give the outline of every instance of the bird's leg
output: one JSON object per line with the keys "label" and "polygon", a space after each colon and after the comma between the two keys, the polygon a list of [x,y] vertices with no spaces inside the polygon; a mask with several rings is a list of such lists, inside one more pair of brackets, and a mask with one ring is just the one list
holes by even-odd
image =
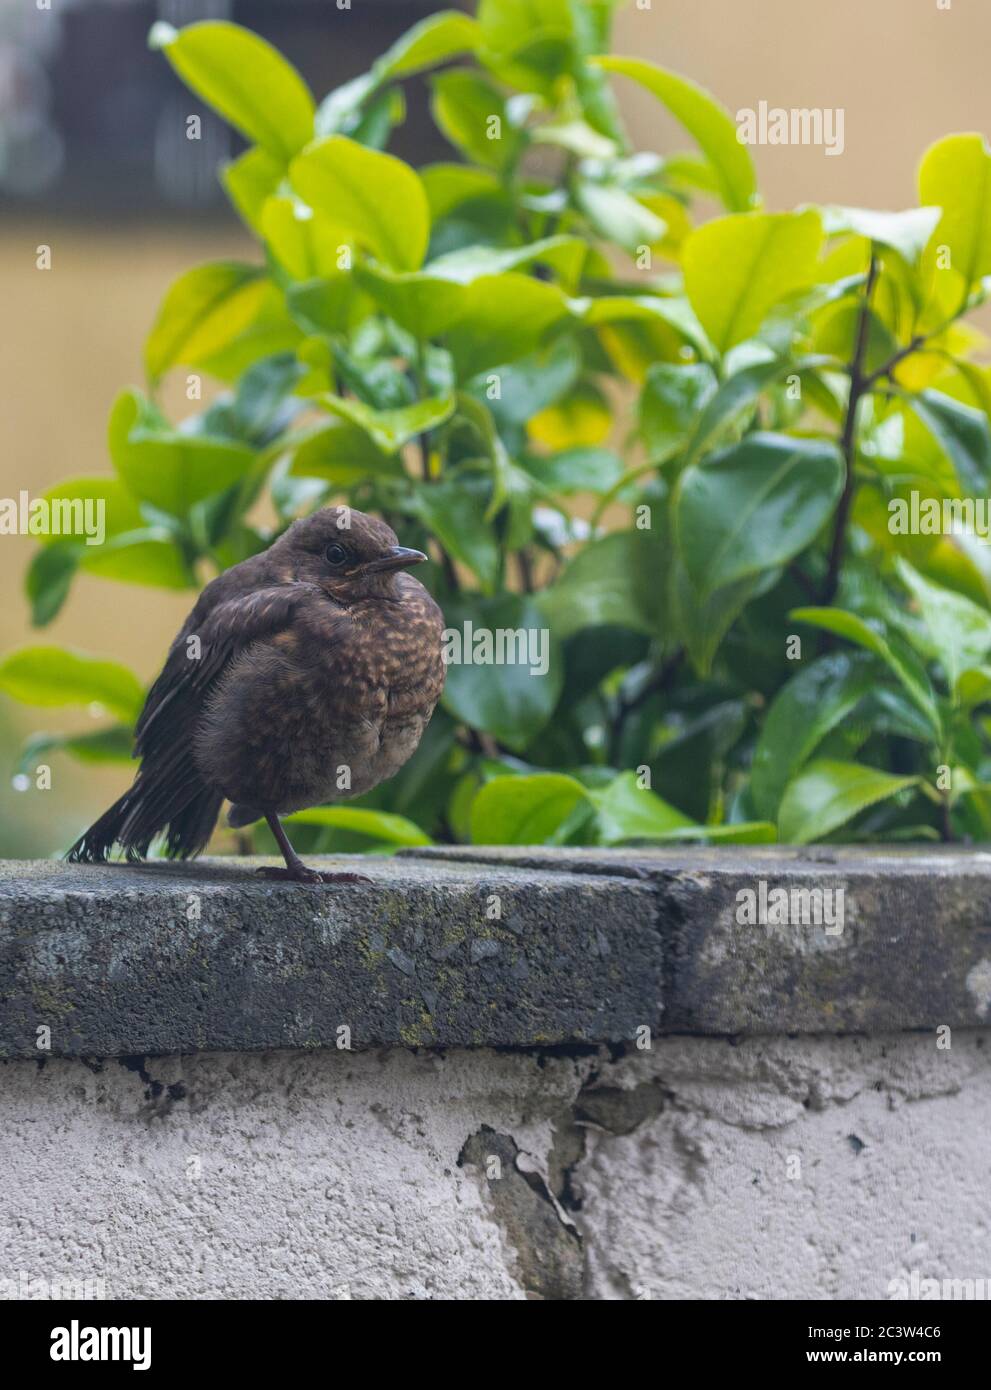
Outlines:
{"label": "bird's leg", "polygon": [[286,868],[259,868],[258,874],[267,878],[307,883],[369,883],[373,881],[366,876],[352,872],[323,872],[310,868],[297,856],[277,815],[266,813],[266,820],[286,861]]}

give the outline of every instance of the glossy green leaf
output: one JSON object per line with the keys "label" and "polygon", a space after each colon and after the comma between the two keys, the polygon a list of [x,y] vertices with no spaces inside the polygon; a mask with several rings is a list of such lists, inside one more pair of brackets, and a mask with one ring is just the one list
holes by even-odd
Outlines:
{"label": "glossy green leaf", "polygon": [[539,604],[554,632],[562,638],[588,627],[615,625],[650,634],[659,631],[663,584],[662,554],[656,539],[645,531],[626,531],[611,534],[590,542],[571,561],[559,580],[540,595]]}
{"label": "glossy green leaf", "polygon": [[131,763],[134,734],[131,725],[121,724],[82,734],[37,734],[26,740],[18,759],[17,770],[22,773],[32,773],[40,760],[53,751],[64,752],[83,764]]}
{"label": "glossy green leaf", "polygon": [[428,271],[395,274],[375,266],[356,267],[355,280],[370,295],[378,307],[409,332],[423,339],[435,337],[463,317],[466,296],[463,285],[433,275]]}
{"label": "glossy green leaf", "polygon": [[677,544],[688,574],[703,599],[718,589],[759,572],[783,564],[811,543],[835,507],[843,487],[843,462],[837,447],[830,442],[755,432],[737,444],[683,471],[674,508]]}
{"label": "glossy green leaf", "polygon": [[442,703],[450,714],[473,727],[490,733],[508,747],[521,752],[548,722],[560,696],[563,680],[563,663],[559,646],[548,631],[543,614],[531,599],[513,594],[503,594],[493,599],[465,596],[445,605],[447,677]]}
{"label": "glossy green leaf", "polygon": [[991,701],[991,666],[981,666],[964,671],[956,683],[956,693],[962,707],[969,710]]}
{"label": "glossy green leaf", "polygon": [[719,194],[728,210],[735,212],[745,212],[757,202],[756,176],[749,151],[739,140],[736,125],[729,113],[708,93],[695,83],[644,60],[607,55],[591,60],[599,66],[637,81],[659,99],[696,141],[708,160],[716,179]]}
{"label": "glossy green leaf", "polygon": [[951,267],[961,275],[967,288],[991,272],[991,153],[983,136],[978,134],[950,135],[932,145],[923,157],[919,172],[919,202],[942,207],[943,215],[934,235],[934,244],[949,247]]}
{"label": "glossy green leaf", "polygon": [[80,568],[98,578],[176,590],[195,587],[197,577],[186,564],[171,532],[164,526],[140,526],[133,530],[108,537],[104,545],[83,552],[80,558]]}
{"label": "glossy green leaf", "polygon": [[[355,319],[361,317],[361,304],[371,307],[367,299],[356,287],[356,281],[351,273],[337,273],[288,286],[286,294],[287,308],[297,326],[308,335],[343,335],[348,331]],[[324,343],[328,366],[331,356]]]}
{"label": "glossy green leaf", "polygon": [[356,399],[339,397],[326,393],[319,397],[319,403],[327,410],[363,430],[382,453],[393,453],[412,439],[438,426],[450,417],[454,409],[454,398],[429,398],[399,409],[377,410]]}
{"label": "glossy green leaf", "polygon": [[662,239],[666,225],[642,203],[619,185],[579,179],[575,188],[575,199],[597,235],[632,253],[643,247],[650,247]]}
{"label": "glossy green leaf", "polygon": [[568,0],[479,0],[478,15],[480,35],[479,58],[503,80],[525,90],[538,90],[550,98],[556,81],[575,66],[575,27],[572,8]]}
{"label": "glossy green leaf", "polygon": [[506,204],[506,194],[495,171],[457,163],[438,162],[420,168],[420,177],[427,195],[432,223],[436,224],[451,216],[465,204]]}
{"label": "glossy green leaf", "polygon": [[517,160],[523,148],[523,136],[510,120],[502,94],[474,70],[454,69],[435,76],[431,81],[433,117],[438,127],[451,143],[475,163],[498,170],[505,169]]}
{"label": "glossy green leaf", "polygon": [[982,665],[991,651],[991,614],[963,595],[933,583],[925,578],[904,561],[898,561],[899,576],[916,600],[937,657],[943,668],[951,692],[955,692],[962,674]]}
{"label": "glossy green leaf", "polygon": [[696,429],[699,415],[716,390],[716,380],[710,368],[702,364],[679,365],[667,363],[658,363],[650,368],[641,391],[639,406],[639,430],[649,461],[660,464],[682,451],[690,434]]}
{"label": "glossy green leaf", "polygon": [[492,594],[498,581],[500,562],[500,551],[492,526],[483,518],[493,495],[488,479],[480,475],[463,475],[449,474],[438,482],[419,487],[413,499],[413,509],[430,534],[436,538],[454,560],[464,565],[476,575],[484,593]]}
{"label": "glossy green leaf", "polygon": [[771,214],[759,212],[730,215],[710,222],[692,232],[682,247],[686,293],[710,340],[721,354],[757,333],[771,309],[791,294],[814,283],[817,273],[817,259],[823,236],[820,217],[813,209],[800,213]]}
{"label": "glossy green leaf", "polygon": [[133,495],[176,517],[186,518],[193,504],[221,492],[247,476],[257,462],[253,449],[232,442],[149,425],[142,413],[142,400],[136,392],[124,391],[113,406],[108,432],[111,456],[118,474]]}
{"label": "glossy green leaf", "polygon": [[307,203],[336,223],[348,227],[357,239],[386,265],[399,270],[416,270],[423,261],[429,237],[430,218],[425,191],[415,171],[394,156],[367,148],[343,136],[331,136],[316,140],[292,161],[290,172],[291,183]]}
{"label": "glossy green leaf", "polygon": [[788,785],[781,802],[779,816],[779,834],[782,843],[803,844],[821,839],[867,808],[917,784],[920,778],[912,776],[898,776],[850,762],[820,760],[811,764]]}
{"label": "glossy green leaf", "polygon": [[568,303],[559,287],[521,274],[507,274],[481,277],[466,288],[463,314],[447,335],[447,345],[458,368],[459,380],[466,381],[489,368],[499,366],[532,352],[541,342],[550,328],[568,316]]}
{"label": "glossy green leaf", "polygon": [[[87,519],[92,527],[102,517],[101,531],[104,539],[141,527],[145,522],[137,500],[119,480],[111,476],[77,478],[66,480],[46,490],[43,496],[53,515],[64,513],[72,529],[63,533],[75,536],[84,552],[98,551],[101,547],[96,541],[96,535],[89,541],[84,533]],[[57,535],[38,535],[41,545],[53,545],[58,543]]]}
{"label": "glossy green leaf", "polygon": [[174,364],[195,366],[230,343],[253,322],[268,284],[263,271],[257,267],[236,262],[221,261],[200,266],[181,275],[169,288],[145,345],[145,366],[150,381],[155,382]]}
{"label": "glossy green leaf", "polygon": [[584,492],[603,494],[613,489],[623,475],[622,463],[618,455],[607,449],[592,447],[576,447],[545,456],[527,456],[522,459],[522,465],[547,493],[564,496]]}
{"label": "glossy green leaf", "polygon": [[586,323],[593,326],[610,325],[630,320],[639,321],[647,325],[658,322],[667,325],[696,350],[701,358],[708,360],[713,356],[713,348],[692,307],[684,297],[652,295],[606,295],[591,299],[573,302],[573,312],[579,313]]}
{"label": "glossy green leaf", "polygon": [[878,245],[896,250],[909,265],[916,265],[942,216],[940,207],[920,207],[897,212],[880,211],[836,206],[830,206],[822,210],[826,235],[852,234],[864,237]]}
{"label": "glossy green leaf", "polygon": [[139,715],[144,699],[144,689],[130,670],[116,662],[95,658],[72,649],[58,646],[29,646],[12,652],[0,661],[0,690],[22,703],[47,707],[97,704],[123,719],[133,721]]}
{"label": "glossy green leaf", "polygon": [[769,710],[754,752],[750,786],[753,803],[758,814],[774,819],[786,786],[831,730],[837,727],[876,686],[876,669],[870,659],[858,653],[834,652],[805,665],[781,688]]}
{"label": "glossy green leaf", "polygon": [[72,539],[53,542],[38,550],[32,558],[25,579],[25,591],[31,605],[31,623],[37,627],[46,625],[57,615],[66,599],[77,571],[82,547]]}
{"label": "glossy green leaf", "polygon": [[542,773],[529,775],[497,777],[481,787],[470,806],[470,836],[474,844],[493,844],[538,845],[548,843],[587,797],[585,789],[577,780],[564,774]]}
{"label": "glossy green leaf", "polygon": [[290,472],[295,476],[321,478],[339,487],[350,487],[368,478],[384,474],[401,477],[403,473],[401,463],[395,455],[380,449],[364,426],[346,420],[309,432],[294,449]]}
{"label": "glossy green leaf", "polygon": [[524,428],[533,417],[568,393],[578,380],[582,367],[582,355],[574,338],[563,334],[553,338],[545,348],[518,358],[513,362],[500,364],[498,397],[493,394],[490,381],[483,375],[468,383],[466,389],[485,403],[505,437],[516,437],[522,441]]}
{"label": "glossy green leaf", "polygon": [[963,493],[972,496],[986,496],[991,486],[991,429],[985,413],[938,391],[926,390],[910,398],[910,407],[926,427],[954,468]]}
{"label": "glossy green leaf", "polygon": [[584,119],[545,122],[531,131],[531,137],[535,142],[554,145],[582,159],[609,160],[617,154],[617,145],[615,140],[602,134]]}
{"label": "glossy green leaf", "polygon": [[792,610],[789,617],[833,633],[855,643],[879,657],[895,674],[916,705],[927,718],[934,731],[940,730],[940,719],[933,692],[924,671],[916,670],[903,653],[896,650],[888,640],[856,614],[835,608],[804,607]]}
{"label": "glossy green leaf", "polygon": [[251,147],[221,171],[221,180],[231,202],[244,221],[256,234],[261,235],[261,218],[265,202],[276,192],[285,173],[284,161],[262,147]]}
{"label": "glossy green leaf", "polygon": [[670,612],[673,626],[679,640],[684,646],[697,673],[702,676],[709,675],[716,652],[730,628],[746,606],[776,574],[774,570],[765,575],[754,575],[715,590],[706,597],[700,596],[677,552],[672,560],[669,588]]}
{"label": "glossy green leaf", "polygon": [[281,289],[269,280],[260,281],[256,311],[245,327],[208,347],[206,343],[194,359],[187,349],[187,364],[226,382],[235,383],[239,377],[256,363],[275,354],[296,350],[304,336],[288,313],[285,296]]}
{"label": "glossy green leaf", "polygon": [[347,806],[319,806],[291,814],[284,818],[285,823],[331,827],[355,832],[398,846],[424,846],[432,843],[431,838],[418,825],[403,816],[378,810]]}
{"label": "glossy green leaf", "polygon": [[479,25],[470,17],[456,10],[445,10],[421,20],[400,37],[376,62],[373,70],[378,77],[393,78],[406,77],[464,53],[473,52],[479,43],[480,35]]}
{"label": "glossy green leaf", "polygon": [[165,22],[155,23],[149,36],[149,46],[163,50],[174,69],[190,88],[249,139],[285,161],[313,137],[314,102],[304,81],[288,61],[262,37],[240,26],[225,21],[201,21],[177,31]]}
{"label": "glossy green leaf", "polygon": [[636,839],[666,838],[672,831],[687,829],[693,825],[692,820],[651,791],[640,787],[635,772],[625,772],[600,791],[590,791],[589,796],[596,808],[599,837],[603,844],[610,845]]}
{"label": "glossy green leaf", "polygon": [[261,211],[260,230],[271,252],[279,262],[296,280],[307,281],[338,274],[340,250],[346,243],[347,233],[343,227],[290,196],[273,196],[266,201]]}
{"label": "glossy green leaf", "polygon": [[[536,263],[560,268],[569,277],[575,274],[585,253],[584,244],[575,237],[549,238],[516,248],[471,247],[436,259],[419,272],[396,273],[377,267],[356,267],[355,278],[386,313],[409,332],[422,339],[434,337],[458,324],[466,323],[484,333],[488,321],[477,318],[480,309],[489,304],[489,319],[501,325],[502,315],[494,312],[495,297],[471,295],[467,288],[484,278],[493,280],[500,274]],[[554,302],[563,310],[563,298]]]}

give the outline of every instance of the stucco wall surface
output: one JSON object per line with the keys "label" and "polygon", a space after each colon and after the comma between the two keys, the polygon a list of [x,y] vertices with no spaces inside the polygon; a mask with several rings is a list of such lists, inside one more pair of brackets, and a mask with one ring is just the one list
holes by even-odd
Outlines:
{"label": "stucco wall surface", "polygon": [[104,1298],[468,1299],[886,1298],[922,1279],[991,1279],[991,1032],[956,1029],[947,1049],[931,1034],[730,1040],[678,1037],[655,1039],[649,1052],[629,1047],[555,1053],[478,1050],[203,1054],[187,1058],[8,1061],[0,1069],[0,1297],[35,1297],[79,1285]]}

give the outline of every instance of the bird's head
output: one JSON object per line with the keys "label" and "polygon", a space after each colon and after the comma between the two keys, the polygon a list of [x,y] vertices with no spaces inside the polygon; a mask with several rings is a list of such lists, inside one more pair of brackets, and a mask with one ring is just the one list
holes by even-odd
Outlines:
{"label": "bird's head", "polygon": [[392,529],[380,519],[344,506],[331,506],[295,522],[278,543],[289,547],[296,579],[320,585],[333,598],[346,603],[360,598],[389,597],[395,592],[395,580],[398,572],[428,559],[421,551],[400,546]]}

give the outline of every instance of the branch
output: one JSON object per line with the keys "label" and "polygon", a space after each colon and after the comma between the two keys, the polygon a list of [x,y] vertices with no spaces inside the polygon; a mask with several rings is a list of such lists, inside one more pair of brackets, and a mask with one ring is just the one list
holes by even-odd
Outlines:
{"label": "branch", "polygon": [[869,336],[870,300],[878,273],[878,262],[876,256],[872,255],[863,299],[860,310],[853,356],[850,368],[850,393],[840,443],[845,462],[845,478],[843,492],[837,509],[835,526],[821,602],[824,606],[831,604],[838,588],[839,574],[855,487],[855,466],[857,419],[860,402],[868,387],[869,378],[865,376],[863,369]]}

